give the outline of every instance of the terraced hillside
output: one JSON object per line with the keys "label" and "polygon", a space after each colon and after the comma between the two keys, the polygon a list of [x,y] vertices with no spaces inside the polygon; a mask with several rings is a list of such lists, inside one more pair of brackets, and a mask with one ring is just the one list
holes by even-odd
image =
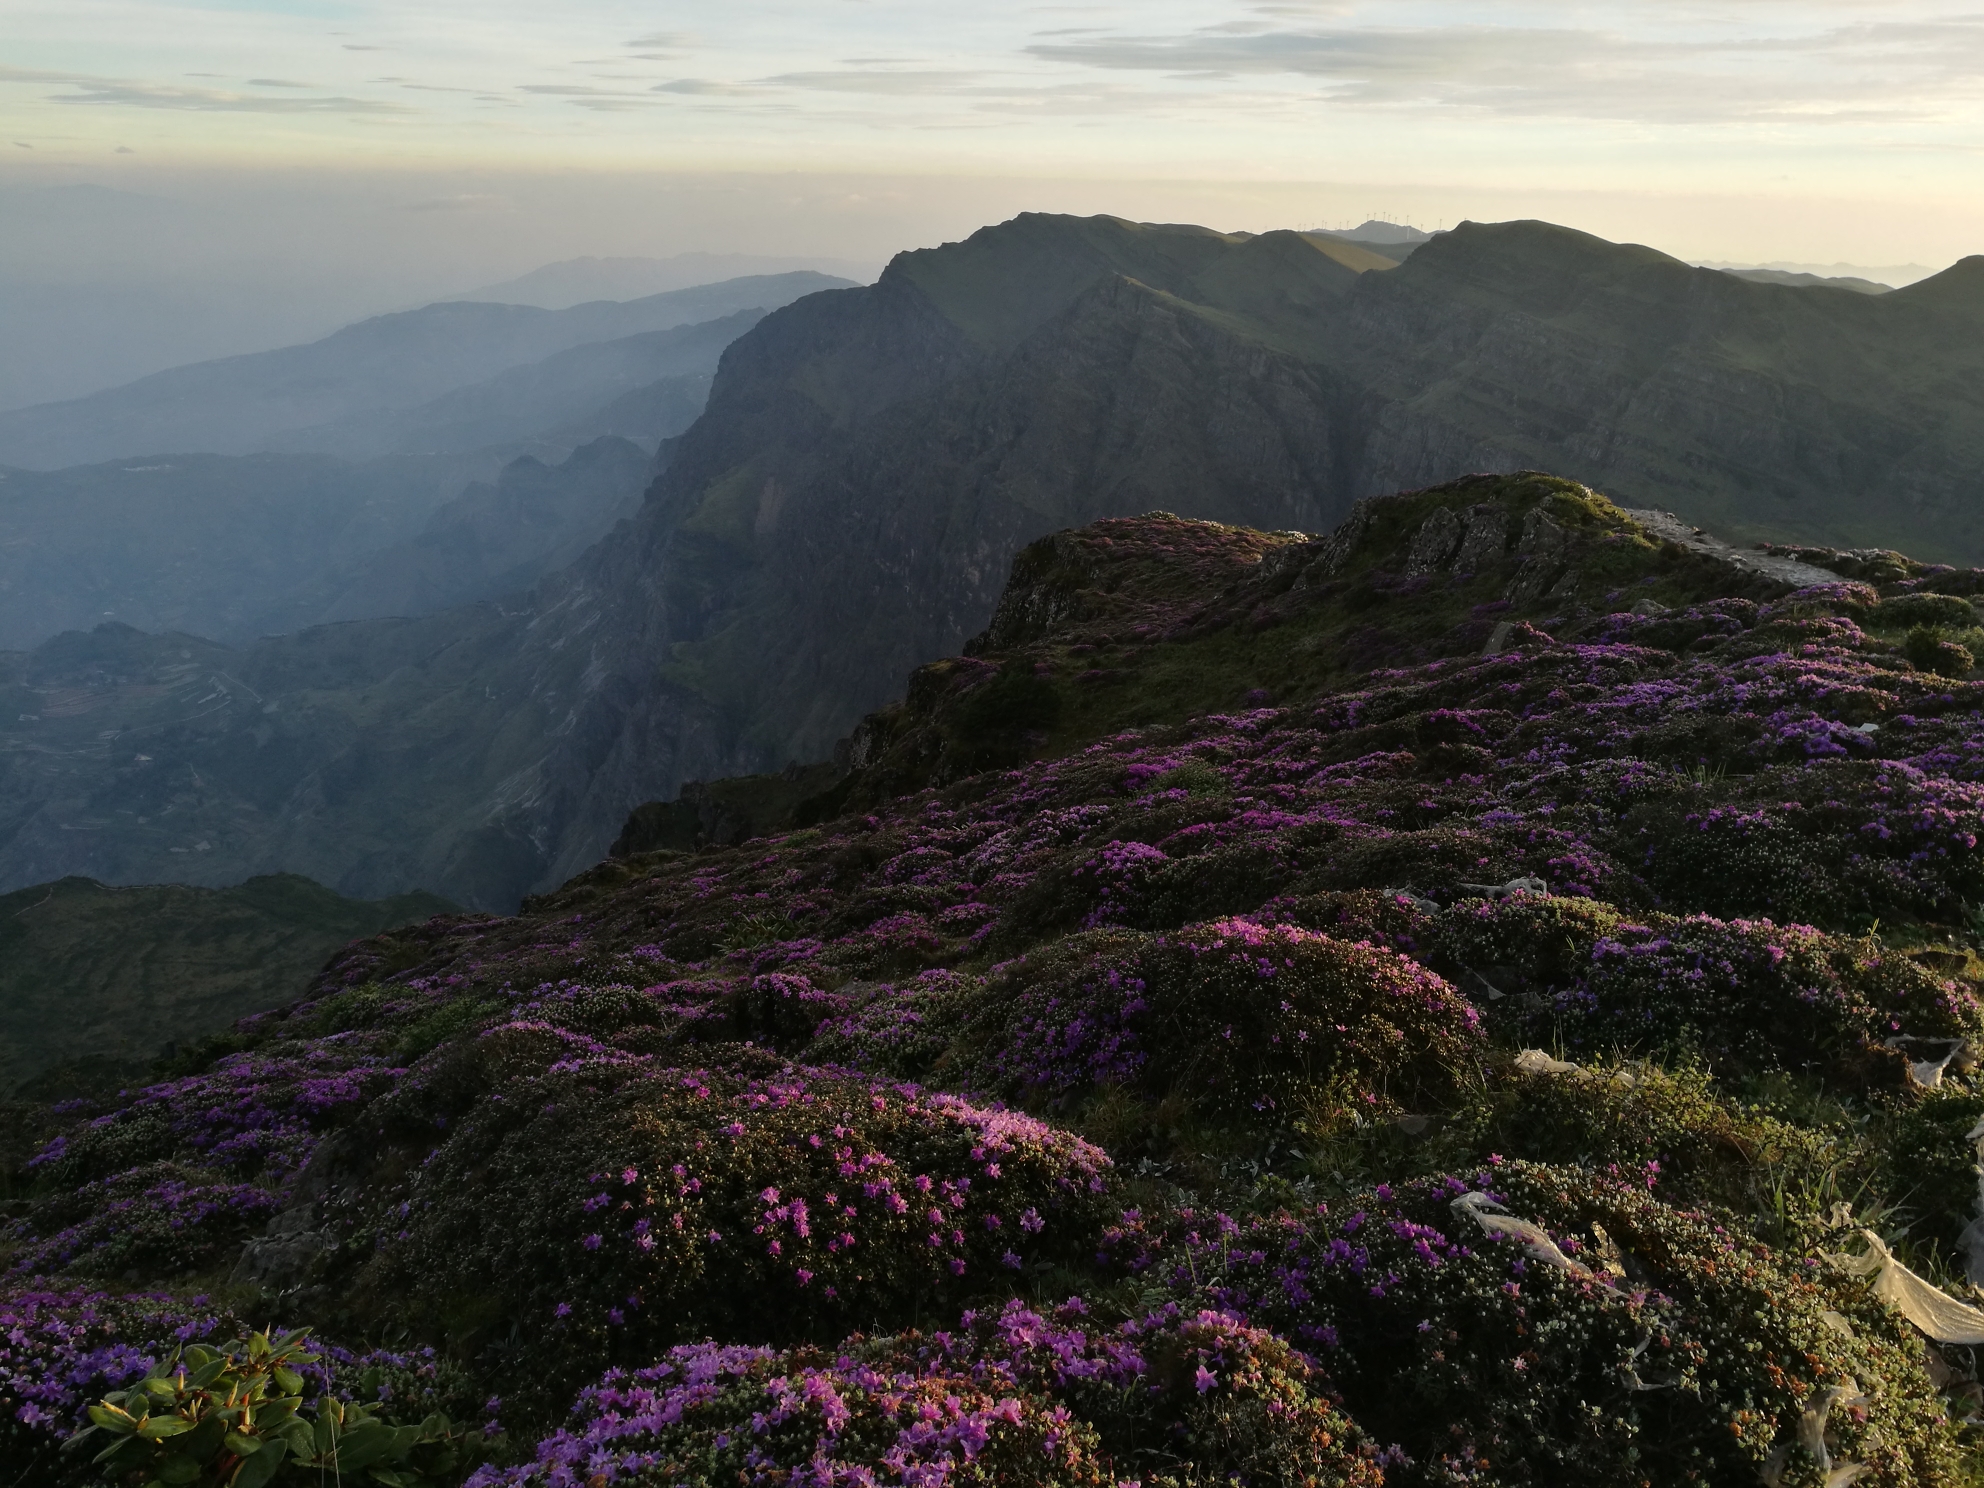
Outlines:
{"label": "terraced hillside", "polygon": [[[859,731],[843,780],[734,785],[769,834],[725,846],[626,852],[505,918],[445,917],[353,947],[293,1002],[177,1059],[157,1085],[41,1119],[46,1142],[19,1166],[0,1357],[7,1453],[53,1483],[81,1478],[52,1448],[98,1391],[126,1388],[173,1339],[223,1339],[247,1319],[311,1325],[333,1341],[262,1439],[356,1397],[411,1422],[402,1481],[447,1481],[481,1453],[476,1485],[703,1482],[1958,1485],[1978,1474],[1976,1244],[1984,798],[1984,686],[1970,681],[1980,572],[1818,547],[1735,560],[1669,519],[1633,516],[1572,482],[1516,474],[1369,502],[1326,540],[1157,515],[1099,522],[1026,549],[990,629]],[[122,1401],[162,1416],[199,1406],[165,1382]]]}

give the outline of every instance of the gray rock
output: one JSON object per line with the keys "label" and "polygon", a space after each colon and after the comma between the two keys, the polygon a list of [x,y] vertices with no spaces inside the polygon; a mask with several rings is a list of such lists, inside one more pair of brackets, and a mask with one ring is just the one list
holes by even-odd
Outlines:
{"label": "gray rock", "polygon": [[1525,515],[1517,550],[1522,557],[1551,559],[1561,554],[1567,543],[1566,533],[1538,506]]}
{"label": "gray rock", "polygon": [[1468,528],[1451,508],[1438,507],[1425,519],[1408,548],[1404,568],[1407,577],[1428,574],[1446,567],[1465,537]]}
{"label": "gray rock", "polygon": [[337,1247],[335,1238],[317,1228],[316,1206],[308,1204],[278,1214],[270,1220],[263,1237],[248,1241],[230,1279],[233,1284],[254,1284],[275,1292],[290,1290],[302,1282],[316,1259],[322,1254]]}
{"label": "gray rock", "polygon": [[1503,558],[1508,542],[1508,522],[1505,510],[1496,506],[1479,506],[1470,511],[1465,533],[1453,561],[1453,567],[1457,572],[1472,573]]}

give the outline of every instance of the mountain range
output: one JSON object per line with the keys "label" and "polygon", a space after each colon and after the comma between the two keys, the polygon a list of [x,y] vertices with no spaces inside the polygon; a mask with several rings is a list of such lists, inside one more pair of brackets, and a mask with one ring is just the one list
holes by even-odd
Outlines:
{"label": "mountain range", "polygon": [[[806,274],[709,286],[624,307],[591,303],[572,313],[528,312],[536,344],[607,334],[485,376],[520,347],[504,306],[448,306],[363,324],[308,347],[181,370],[176,398],[189,430],[232,420],[243,383],[270,369],[356,411],[313,427],[265,433],[255,454],[126,453],[122,458],[48,471],[0,467],[0,648],[28,648],[63,630],[109,622],[236,642],[326,621],[413,614],[510,593],[567,562],[637,507],[659,443],[685,430],[700,412],[723,349],[775,306],[832,281]],[[16,430],[104,413],[102,445],[142,437],[118,421],[143,387],[14,414]],[[621,335],[611,333],[741,300],[764,301],[708,320]],[[507,534],[487,519],[527,493],[528,514]],[[446,359],[415,355],[437,338],[437,318],[458,338]]]}
{"label": "mountain range", "polygon": [[385,418],[506,371],[581,346],[782,305],[801,295],[845,283],[815,272],[739,278],[625,302],[599,301],[554,311],[519,305],[446,302],[359,322],[312,343],[171,369],[89,397],[0,412],[0,465],[47,469],[157,453],[247,453],[278,448],[340,453],[351,443],[353,420]]}
{"label": "mountain range", "polygon": [[758,254],[691,252],[663,257],[582,257],[549,263],[522,275],[470,291],[442,297],[444,301],[471,301],[528,305],[557,310],[596,300],[625,301],[746,276],[772,276],[809,270],[863,283],[874,278],[874,267],[853,261],[818,257],[782,257]]}
{"label": "mountain range", "polygon": [[1663,507],[1744,540],[1769,534],[1842,548],[1896,544],[1945,561],[1984,554],[1984,420],[1973,392],[1984,370],[1984,258],[1884,296],[1755,283],[1542,223],[1461,224],[1397,261],[1327,234],[1228,235],[1198,228],[1028,215],[944,247],[899,255],[874,286],[813,293],[766,317],[725,351],[702,417],[674,442],[638,511],[570,566],[501,601],[404,620],[366,620],[228,648],[117,629],[62,638],[5,661],[9,697],[0,716],[0,884],[84,874],[116,883],[176,876],[215,885],[286,868],[366,899],[418,885],[466,904],[500,909],[595,862],[638,802],[671,797],[685,783],[820,759],[918,663],[953,652],[991,616],[1012,555],[1042,532],[1154,508],[1272,530],[1333,526],[1362,498],[1475,470],[1556,469],[1635,507]]}

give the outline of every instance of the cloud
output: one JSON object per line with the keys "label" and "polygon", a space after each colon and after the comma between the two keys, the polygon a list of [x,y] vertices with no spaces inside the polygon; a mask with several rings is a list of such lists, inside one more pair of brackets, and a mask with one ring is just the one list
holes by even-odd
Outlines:
{"label": "cloud", "polygon": [[247,80],[247,86],[302,89],[312,86],[306,83],[282,79],[260,78],[252,78]]}
{"label": "cloud", "polygon": [[1114,35],[1029,44],[1025,51],[1038,60],[1107,70],[1159,72],[1180,80],[1215,81],[1282,75],[1319,86],[1326,101],[1373,106],[1448,107],[1508,114],[1650,120],[1672,123],[1772,120],[1843,122],[1924,117],[1934,103],[1978,97],[1984,68],[1984,16],[1965,16],[1925,22],[1884,22],[1790,35],[1675,40],[1569,27],[1333,27],[1261,29],[1232,24],[1171,35]]}
{"label": "cloud", "polygon": [[692,32],[654,32],[630,40],[624,44],[631,49],[655,49],[662,50],[694,47],[697,39]]}
{"label": "cloud", "polygon": [[762,97],[764,92],[763,88],[696,78],[682,78],[655,85],[650,91],[693,96],[741,97]]}
{"label": "cloud", "polygon": [[53,101],[67,105],[100,105],[203,112],[233,112],[275,114],[407,115],[418,112],[407,107],[378,101],[338,96],[299,98],[268,98],[201,89],[189,89],[105,82],[73,85],[80,91],[53,96]]}
{"label": "cloud", "polygon": [[[98,77],[89,74],[42,71],[0,65],[0,83],[62,85],[77,91],[48,95],[51,101],[66,105],[103,105],[203,112],[235,112],[279,114],[406,115],[416,111],[397,104],[339,96],[299,97],[269,97],[212,89],[151,84]],[[307,85],[259,81],[262,86],[302,87]]]}
{"label": "cloud", "polygon": [[487,193],[455,193],[449,195],[407,203],[402,210],[417,212],[452,212],[486,210],[514,210],[514,203],[507,195]]}
{"label": "cloud", "polygon": [[651,97],[651,93],[599,88],[586,85],[522,85],[518,91],[535,95],[557,97],[576,106],[604,112],[615,112],[655,107],[658,101]]}
{"label": "cloud", "polygon": [[847,93],[916,96],[936,94],[953,94],[973,84],[982,75],[968,72],[851,69],[787,73],[759,80],[763,86]]}

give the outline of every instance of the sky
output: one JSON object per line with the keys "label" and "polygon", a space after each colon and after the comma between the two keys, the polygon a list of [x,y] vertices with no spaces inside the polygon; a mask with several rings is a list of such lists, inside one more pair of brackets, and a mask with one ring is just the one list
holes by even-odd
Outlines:
{"label": "sky", "polygon": [[237,284],[245,300],[309,282],[314,316],[461,289],[566,256],[717,251],[814,254],[875,263],[1029,208],[1199,222],[1229,230],[1350,225],[1371,216],[1435,226],[1538,216],[1698,261],[1940,267],[1984,246],[1984,9],[1914,0],[1740,0],[1581,5],[1570,0],[1140,0],[1135,4],[992,4],[942,0],[731,0],[728,5],[580,0],[0,0],[0,296],[7,284]]}

